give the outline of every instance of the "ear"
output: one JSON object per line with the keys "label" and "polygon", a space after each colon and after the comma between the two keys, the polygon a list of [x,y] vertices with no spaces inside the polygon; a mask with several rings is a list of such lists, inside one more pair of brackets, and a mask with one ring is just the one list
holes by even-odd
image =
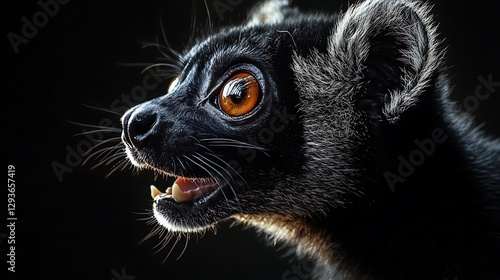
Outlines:
{"label": "ear", "polygon": [[251,26],[252,25],[270,24],[284,21],[290,9],[288,0],[268,0],[260,4],[259,4],[253,8],[249,15],[247,25]]}
{"label": "ear", "polygon": [[350,9],[342,16],[330,41],[330,50],[333,56],[339,58],[344,67],[341,71],[357,77],[362,85],[358,94],[358,105],[367,112],[370,117],[382,116],[392,122],[396,121],[403,112],[417,103],[420,96],[429,86],[441,65],[443,55],[439,50],[436,28],[429,13],[429,7],[416,1],[392,0],[368,0]]}
{"label": "ear", "polygon": [[[439,42],[437,38],[436,28],[429,13],[430,8],[420,2],[409,0],[367,0],[348,9],[346,13],[340,16],[336,26],[329,40],[328,53],[325,58],[315,58],[329,60],[328,73],[329,83],[335,83],[336,93],[345,99],[355,103],[372,119],[386,119],[391,122],[396,122],[404,111],[417,104],[422,93],[426,91],[431,84],[432,80],[442,67],[444,53],[439,50]],[[296,60],[295,70],[305,66],[301,61]]]}

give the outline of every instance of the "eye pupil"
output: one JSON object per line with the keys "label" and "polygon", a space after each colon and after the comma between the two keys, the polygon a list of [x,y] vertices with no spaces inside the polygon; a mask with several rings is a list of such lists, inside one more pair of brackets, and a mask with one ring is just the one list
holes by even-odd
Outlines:
{"label": "eye pupil", "polygon": [[231,95],[231,101],[236,104],[240,103],[242,100],[241,95]]}
{"label": "eye pupil", "polygon": [[230,98],[233,103],[240,103],[242,100],[242,96],[245,89],[243,84],[242,79],[230,79],[223,88],[222,95],[224,99]]}
{"label": "eye pupil", "polygon": [[232,76],[224,85],[219,96],[219,103],[222,111],[231,116],[242,116],[252,111],[256,106],[259,100],[260,94],[260,88],[256,79],[252,74],[245,72],[241,72]]}

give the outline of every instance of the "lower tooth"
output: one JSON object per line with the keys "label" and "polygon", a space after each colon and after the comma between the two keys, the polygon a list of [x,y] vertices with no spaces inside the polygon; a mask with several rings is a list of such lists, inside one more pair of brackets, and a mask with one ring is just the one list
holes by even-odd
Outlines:
{"label": "lower tooth", "polygon": [[180,203],[181,202],[187,201],[192,199],[192,195],[188,193],[183,192],[178,185],[174,183],[172,187],[172,196],[175,201]]}
{"label": "lower tooth", "polygon": [[167,195],[172,195],[172,187],[168,187],[165,192]]}

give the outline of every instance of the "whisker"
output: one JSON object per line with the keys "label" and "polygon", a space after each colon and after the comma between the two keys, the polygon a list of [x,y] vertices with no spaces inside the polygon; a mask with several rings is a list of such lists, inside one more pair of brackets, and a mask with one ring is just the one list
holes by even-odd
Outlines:
{"label": "whisker", "polygon": [[[162,237],[162,239],[159,243],[154,246],[153,245],[153,249],[156,249],[155,254],[159,253],[162,250],[166,247],[173,237],[173,234],[169,233],[166,228],[163,227],[157,224],[155,232],[158,236]],[[165,237],[162,236],[166,235],[165,236]]]}
{"label": "whisker", "polygon": [[213,23],[211,18],[211,14],[209,9],[207,0],[204,0],[204,2],[207,14],[208,24],[208,29],[209,33],[213,33],[213,28],[214,30]]}
{"label": "whisker", "polygon": [[213,153],[213,151],[204,145],[199,143],[195,143],[195,145],[200,147],[207,151],[207,152],[212,153]]}
{"label": "whisker", "polygon": [[144,45],[144,47],[155,47],[160,54],[162,56],[161,57],[157,59],[162,60],[169,62],[175,61],[177,60],[173,57],[177,56],[173,53],[173,56],[167,53],[167,51],[172,52],[173,52],[173,49],[170,48],[168,44],[168,41],[166,46],[159,43],[158,41],[158,37],[155,37],[155,43],[152,43]]}
{"label": "whisker", "polygon": [[[179,158],[180,157],[176,157],[177,160],[180,164],[184,171],[185,169],[186,171],[186,166],[184,164]],[[182,175],[181,173],[180,175]]]}
{"label": "whisker", "polygon": [[117,66],[132,67],[143,67],[148,66],[152,63],[146,62],[141,63],[127,62],[120,62],[116,63]]}
{"label": "whisker", "polygon": [[176,174],[177,168],[175,159],[172,158],[173,168],[173,169],[172,173]]}
{"label": "whisker", "polygon": [[184,246],[181,252],[177,258],[176,260],[179,260],[182,256],[187,248],[189,240],[190,240],[190,236],[191,235],[187,234],[185,239],[186,241]]}
{"label": "whisker", "polygon": [[87,151],[83,154],[83,156],[87,156],[89,153],[103,145],[107,144],[111,142],[115,142],[117,143],[113,146],[116,147],[122,147],[121,142],[121,137],[113,137],[105,140],[102,140],[97,144],[92,147]]}
{"label": "whisker", "polygon": [[[232,184],[230,183],[235,181],[234,180],[232,173],[237,174],[240,179],[241,179],[246,186],[247,184],[245,180],[240,173],[235,170],[232,166],[218,156],[210,149],[204,145],[203,146],[200,142],[206,139],[199,140],[193,137],[199,143],[194,143],[198,146],[206,150],[205,154],[210,156],[222,163],[228,167],[230,171],[222,166],[204,156],[197,152],[196,155],[192,155],[195,157],[198,155],[204,159],[197,158],[199,161],[216,172],[226,181],[230,188],[237,202],[239,208],[241,206],[239,200]],[[213,168],[212,164],[219,168],[225,172],[229,175],[229,180],[223,175],[214,167]],[[211,138],[219,140],[226,138]],[[212,165],[208,164],[207,162],[211,163]],[[232,141],[237,141],[236,139]],[[223,191],[224,197],[225,195]],[[228,181],[231,180],[231,182]],[[227,196],[226,199],[227,201]]]}
{"label": "whisker", "polygon": [[147,71],[152,68],[164,66],[164,67],[177,69],[178,67],[177,65],[169,63],[154,63],[144,68],[141,72],[141,74],[145,73]]}
{"label": "whisker", "polygon": [[[201,162],[205,162],[211,163],[209,164],[205,164],[208,166],[212,169],[224,179],[225,179],[228,184],[230,182],[227,180],[231,179],[232,181],[232,177],[231,173],[224,168],[220,165],[216,163],[202,155],[198,153],[192,156],[197,159]],[[209,165],[212,164],[224,171],[229,175],[229,179],[227,178],[215,168],[213,166]],[[201,160],[200,158],[201,156]]]}
{"label": "whisker", "polygon": [[147,224],[153,224],[154,222],[154,226],[151,230],[144,238],[139,241],[139,244],[141,244],[150,239],[153,237],[160,235],[161,237],[162,233],[162,229],[164,230],[166,229],[162,227],[158,225],[157,226],[156,220],[153,218],[155,217],[149,217],[148,220]]}
{"label": "whisker", "polygon": [[114,111],[113,110],[102,107],[99,107],[91,105],[86,104],[82,104],[82,106],[83,106],[93,109],[105,112],[114,114],[121,117],[122,114],[120,112]]}
{"label": "whisker", "polygon": [[[122,148],[121,141],[120,142],[121,138],[119,137],[114,137],[104,140],[103,140],[98,143],[90,148],[89,149],[89,150],[84,153],[83,156],[87,157],[91,153],[95,153],[94,150],[112,142],[116,142],[116,144],[111,147],[118,148]],[[102,150],[99,150],[95,152],[98,152]]]}
{"label": "whisker", "polygon": [[[186,159],[190,161],[202,169],[208,174],[212,177],[217,177],[210,171],[206,168],[204,166],[203,162],[201,163],[199,163],[190,158],[190,157],[183,155]],[[224,196],[227,202],[229,202],[229,200],[225,193],[222,190],[222,193]],[[219,174],[220,176],[220,173]]]}
{"label": "whisker", "polygon": [[105,163],[103,164],[107,166],[109,165],[116,161],[117,159],[121,158],[125,158],[125,154],[119,151],[117,151],[114,155],[109,157],[105,160],[103,162]]}
{"label": "whisker", "polygon": [[121,133],[121,129],[119,128],[112,127],[106,126],[94,125],[81,123],[72,121],[66,120],[66,122],[71,124],[76,125],[83,127],[99,129],[111,129],[116,132],[120,131]]}
{"label": "whisker", "polygon": [[103,133],[116,133],[121,132],[121,129],[110,127],[106,127],[108,128],[103,127],[102,129],[97,129],[88,131],[84,131],[80,133],[75,134],[72,136],[79,136],[92,134]]}
{"label": "whisker", "polygon": [[241,175],[240,172],[236,171],[232,166],[218,156],[212,152],[205,152],[206,155],[211,156],[215,159],[219,161],[225,165],[231,170],[226,172],[233,174],[237,174],[240,179],[242,180],[245,185],[247,185],[247,184],[245,180]]}
{"label": "whisker", "polygon": [[[172,63],[175,69],[180,71],[179,61],[183,58],[176,56],[180,55],[174,50],[171,47],[163,45],[158,42],[158,38],[155,38],[155,42],[151,42],[143,44],[141,48],[148,48],[153,47],[157,49],[161,56],[156,58],[157,60]],[[151,64],[152,63],[130,63],[129,67],[130,66],[147,66]],[[174,57],[173,57],[166,52],[167,51],[172,53]]]}
{"label": "whisker", "polygon": [[[109,163],[107,163],[108,160],[117,156],[119,156],[116,154],[120,153],[120,157],[125,155],[126,154],[121,151],[121,147],[115,146],[111,147],[107,147],[92,153],[84,160],[82,164],[84,165],[86,164],[93,158],[99,159],[100,157],[104,158],[90,169],[94,169],[104,164],[105,165],[109,165]],[[111,153],[114,151],[115,152],[112,156]]]}
{"label": "whisker", "polygon": [[154,225],[157,223],[152,223],[156,220],[155,219],[152,215],[153,215],[153,210],[149,209],[142,209],[144,210],[140,212],[134,211],[132,211],[132,213],[139,216],[143,216],[145,215],[146,217],[137,218],[135,219],[139,221],[143,221],[147,224],[150,225]]}
{"label": "whisker", "polygon": [[[199,161],[201,163],[202,163],[209,168],[219,175],[218,177],[220,177],[226,181],[226,183],[230,184],[229,180],[232,178],[230,173],[219,165],[210,160],[203,156],[198,153],[195,154],[191,156],[193,157]],[[230,177],[229,179],[225,177],[222,173],[213,166],[209,164],[209,163],[213,164],[225,171],[229,176]],[[208,162],[208,163],[205,161],[206,159]],[[208,173],[211,174],[213,173]]]}
{"label": "whisker", "polygon": [[227,138],[207,138],[199,140],[203,142],[216,143],[227,143],[240,144],[240,145],[252,147],[259,150],[269,150],[265,148],[260,146],[255,145],[245,142],[233,139]]}
{"label": "whisker", "polygon": [[189,42],[193,42],[195,38],[196,30],[196,19],[197,19],[195,2],[194,0],[192,1],[191,10],[191,30],[189,38]]}
{"label": "whisker", "polygon": [[242,145],[227,143],[209,143],[211,144],[206,144],[212,147],[227,147],[240,148],[244,148],[258,150],[262,152],[265,155],[269,157],[270,157],[270,155],[262,149],[257,148],[254,146],[246,145]]}
{"label": "whisker", "polygon": [[[160,25],[162,37],[166,48],[174,57],[178,62],[182,62],[182,58],[181,54],[173,49],[169,43],[167,39],[166,32],[162,19],[160,19],[161,23]],[[168,54],[166,57],[170,57]]]}
{"label": "whisker", "polygon": [[[160,51],[160,55],[167,57],[160,57],[156,59],[164,62],[160,62],[152,64],[153,63],[117,63],[117,65],[127,67],[139,67],[143,68],[140,73],[143,74],[150,69],[153,68],[165,67],[167,70],[163,69],[153,74],[160,77],[170,78],[174,76],[181,72],[180,67],[173,57],[172,58],[162,51]],[[150,47],[155,47],[159,50],[164,47],[157,43],[149,43],[143,45],[143,48]],[[117,113],[121,116],[123,113]]]}
{"label": "whisker", "polygon": [[[183,237],[179,234],[176,239],[173,245],[172,244],[172,248],[169,251],[163,262],[167,262],[166,261],[179,241],[179,240]],[[170,242],[168,242],[160,248],[160,251],[165,248],[165,246]]]}
{"label": "whisker", "polygon": [[[83,154],[83,156],[87,157],[84,162],[84,164],[89,160],[94,157],[97,156],[97,158],[102,157],[101,155],[111,150],[119,150],[123,149],[121,142],[118,142],[114,145],[107,147],[100,147],[110,143],[109,142],[117,141],[116,137],[115,139],[110,139],[104,140],[90,148],[90,149]],[[99,151],[95,149],[100,148]],[[109,153],[105,154],[108,155]]]}
{"label": "whisker", "polygon": [[[192,156],[200,161],[200,162],[205,163],[205,165],[215,171],[221,177],[225,180],[228,185],[235,198],[238,205],[240,208],[240,204],[237,195],[236,191],[235,191],[233,186],[231,182],[235,182],[234,181],[232,177],[231,173],[224,168],[218,164],[198,153]],[[215,167],[211,165],[206,163],[204,160],[205,160],[219,168],[224,171],[229,175],[229,179],[225,177],[222,173],[218,171]],[[198,158],[197,155],[203,158],[203,159]]]}
{"label": "whisker", "polygon": [[112,155],[111,155],[108,156],[104,159],[100,161],[91,168],[92,169],[94,169],[100,166],[108,166],[120,159],[124,159],[125,158],[125,154],[119,151],[117,151]]}
{"label": "whisker", "polygon": [[125,158],[124,158],[105,176],[106,178],[110,176],[113,173],[119,170],[121,171],[131,163]]}
{"label": "whisker", "polygon": [[269,157],[269,154],[265,151],[269,151],[268,149],[255,145],[237,140],[226,138],[204,138],[206,139],[202,139],[199,141],[206,142],[208,146],[219,147],[227,147],[244,148],[253,149],[259,151],[260,151],[264,154]]}

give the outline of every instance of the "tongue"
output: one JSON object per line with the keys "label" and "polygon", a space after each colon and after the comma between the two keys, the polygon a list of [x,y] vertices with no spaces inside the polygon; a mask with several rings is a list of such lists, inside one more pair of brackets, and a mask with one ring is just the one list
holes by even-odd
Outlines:
{"label": "tongue", "polygon": [[[172,197],[175,201],[179,203],[189,201],[198,196],[206,194],[213,190],[217,188],[218,186],[216,181],[199,179],[193,179],[182,177],[178,177],[173,184],[171,189],[171,193]],[[167,195],[169,192],[167,189]]]}
{"label": "tongue", "polygon": [[197,186],[196,182],[192,179],[183,177],[179,177],[175,180],[174,185],[177,184],[179,188],[182,192],[187,192],[190,190],[194,190],[198,188],[199,182]]}

